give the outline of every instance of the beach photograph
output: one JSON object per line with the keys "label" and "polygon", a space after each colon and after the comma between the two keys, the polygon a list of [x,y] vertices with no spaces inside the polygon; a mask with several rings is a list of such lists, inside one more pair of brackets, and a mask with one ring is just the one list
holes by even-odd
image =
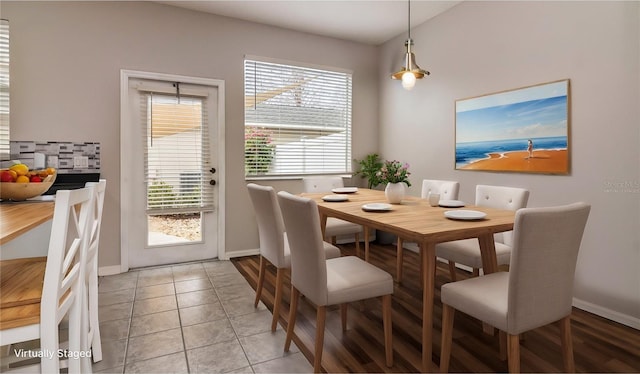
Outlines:
{"label": "beach photograph", "polygon": [[456,101],[456,138],[455,169],[462,170],[502,171],[530,173],[569,174],[569,79],[539,85]]}

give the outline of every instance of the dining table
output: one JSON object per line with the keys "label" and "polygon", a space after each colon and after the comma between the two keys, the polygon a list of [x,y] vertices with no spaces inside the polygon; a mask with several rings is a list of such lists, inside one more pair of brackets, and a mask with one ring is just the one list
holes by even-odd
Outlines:
{"label": "dining table", "polygon": [[[405,196],[400,204],[388,204],[383,191],[364,189],[354,189],[352,193],[348,194],[346,200],[326,198],[327,193],[305,193],[301,195],[312,199],[317,203],[322,227],[325,228],[327,217],[334,217],[362,225],[364,229],[364,238],[369,238],[369,230],[374,229],[393,234],[406,241],[418,243],[420,250],[421,269],[423,270],[422,283],[422,372],[432,372],[433,313],[436,263],[435,247],[437,243],[472,238],[478,238],[485,273],[491,273],[498,270],[494,239],[494,234],[514,229],[515,212],[470,205],[456,209],[437,206],[431,206],[427,200],[412,196]],[[475,214],[446,214],[458,219],[446,218],[445,213],[457,210],[471,210]],[[365,239],[365,260],[368,260],[369,244]],[[484,217],[478,219],[478,212],[484,213]]]}
{"label": "dining table", "polygon": [[[6,259],[0,260],[0,330],[14,329],[30,325],[39,321],[40,313],[40,305],[47,256],[31,256],[26,247],[23,252],[29,255],[24,257]],[[11,245],[15,251],[22,247],[20,238],[53,218],[55,202],[51,201],[44,202],[38,201],[28,202],[1,202],[0,207],[0,251],[7,251]],[[28,247],[29,240],[24,240],[24,245]]]}

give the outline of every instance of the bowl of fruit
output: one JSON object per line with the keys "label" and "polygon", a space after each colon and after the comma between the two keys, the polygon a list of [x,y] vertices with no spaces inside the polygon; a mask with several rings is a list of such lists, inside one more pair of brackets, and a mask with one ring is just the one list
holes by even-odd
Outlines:
{"label": "bowl of fruit", "polygon": [[53,167],[41,170],[29,170],[28,166],[24,164],[15,164],[9,168],[0,170],[0,199],[5,200],[20,201],[39,196],[46,192],[54,183],[56,176],[56,171]]}

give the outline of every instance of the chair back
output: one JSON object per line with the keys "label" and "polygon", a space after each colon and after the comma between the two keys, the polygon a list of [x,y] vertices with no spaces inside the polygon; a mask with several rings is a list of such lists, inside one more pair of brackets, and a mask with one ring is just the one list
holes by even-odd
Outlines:
{"label": "chair back", "polygon": [[[476,185],[475,205],[480,206],[497,209],[516,211],[527,206],[529,195],[529,191],[525,189],[512,187],[483,185]],[[494,234],[494,240],[512,247],[513,241],[512,231]]]}
{"label": "chair back", "polygon": [[452,181],[438,180],[432,180],[424,179],[422,185],[421,198],[428,198],[430,193],[439,193],[442,200],[457,200],[459,192],[459,182]]}
{"label": "chair back", "polygon": [[[41,349],[56,353],[59,346],[59,324],[65,316],[69,314],[69,351],[81,351],[81,326],[85,272],[85,258],[88,251],[91,219],[93,213],[94,187],[86,187],[78,190],[61,190],[57,191],[46,265],[41,302],[40,329]],[[42,372],[59,372],[60,366],[59,357],[54,353],[54,359],[41,359],[41,366]],[[75,359],[69,359],[69,372],[80,372],[80,361]]]}
{"label": "chair back", "polygon": [[515,334],[553,322],[571,314],[574,277],[578,253],[591,205],[583,203],[575,203],[568,205],[555,207],[519,209],[516,214],[514,226],[514,244],[512,250],[509,274],[508,313],[507,317],[509,333]]}
{"label": "chair back", "polygon": [[317,205],[313,200],[293,195],[284,191],[277,193],[287,233],[287,237],[291,253],[291,284],[317,306],[327,305],[328,300],[326,260]]}
{"label": "chair back", "polygon": [[275,266],[280,268],[285,266],[284,252],[285,228],[277,197],[274,188],[270,186],[266,186],[250,183],[247,186],[252,203],[255,211],[259,234],[260,246],[260,253]]}
{"label": "chair back", "polygon": [[89,238],[89,246],[86,258],[88,266],[92,267],[87,269],[87,273],[94,272],[97,274],[97,258],[100,235],[101,223],[103,212],[105,192],[106,192],[106,179],[102,179],[98,182],[87,182],[85,186],[94,188],[93,213],[90,219],[90,225],[91,229]]}
{"label": "chair back", "polygon": [[304,192],[312,193],[319,192],[331,192],[332,189],[344,187],[344,183],[342,177],[337,176],[333,177],[327,176],[320,177],[304,177],[303,180]]}

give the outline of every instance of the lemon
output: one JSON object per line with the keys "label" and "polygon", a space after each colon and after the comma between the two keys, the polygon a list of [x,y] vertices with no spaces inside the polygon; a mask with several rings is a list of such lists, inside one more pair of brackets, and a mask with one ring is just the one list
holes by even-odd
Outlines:
{"label": "lemon", "polygon": [[9,169],[15,171],[18,176],[25,176],[29,171],[29,169],[27,165],[23,164],[18,164],[11,166]]}

